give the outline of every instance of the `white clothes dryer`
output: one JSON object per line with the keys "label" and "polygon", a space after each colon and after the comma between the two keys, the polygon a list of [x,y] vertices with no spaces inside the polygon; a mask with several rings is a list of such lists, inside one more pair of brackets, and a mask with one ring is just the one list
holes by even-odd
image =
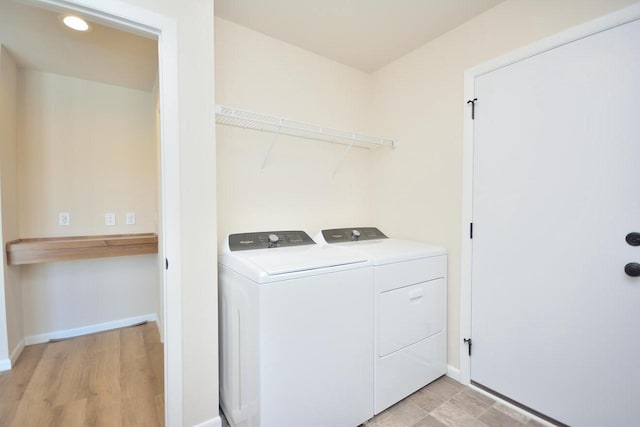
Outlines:
{"label": "white clothes dryer", "polygon": [[443,375],[447,373],[447,253],[444,248],[418,242],[389,238],[377,228],[367,227],[321,230],[314,241],[333,247],[345,247],[358,250],[374,263],[375,302],[374,411],[377,414]]}
{"label": "white clothes dryer", "polygon": [[241,427],[293,427],[298,426],[321,427],[354,427],[373,417],[373,379],[374,311],[373,270],[365,255],[347,248],[317,245],[303,230],[231,234],[225,239],[219,258],[220,334],[220,384],[221,406],[231,425]]}

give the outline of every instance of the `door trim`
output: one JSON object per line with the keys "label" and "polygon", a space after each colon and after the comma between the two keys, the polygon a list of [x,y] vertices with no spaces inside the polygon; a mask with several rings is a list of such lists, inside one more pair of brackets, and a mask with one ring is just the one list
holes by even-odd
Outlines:
{"label": "door trim", "polygon": [[[474,124],[470,114],[464,114],[463,133],[462,184],[461,256],[460,273],[461,280],[460,301],[460,330],[459,351],[460,381],[464,384],[471,384],[470,359],[463,338],[471,337],[472,331],[472,260],[473,248],[472,241],[469,237],[469,224],[473,222],[473,170]],[[635,4],[559,33],[513,51],[507,54],[466,70],[464,74],[464,102],[475,98],[475,79],[485,74],[597,33],[640,19],[640,4]],[[477,103],[481,109],[481,99]]]}
{"label": "door trim", "polygon": [[178,42],[177,23],[172,19],[150,10],[136,6],[126,1],[116,0],[27,0],[23,3],[55,10],[76,12],[110,26],[158,40],[158,74],[160,117],[160,148],[161,152],[160,171],[162,221],[160,225],[160,231],[163,237],[160,255],[170,260],[170,269],[164,269],[163,279],[164,339],[165,426],[183,426],[182,328],[181,271],[180,194],[180,166],[178,88]]}

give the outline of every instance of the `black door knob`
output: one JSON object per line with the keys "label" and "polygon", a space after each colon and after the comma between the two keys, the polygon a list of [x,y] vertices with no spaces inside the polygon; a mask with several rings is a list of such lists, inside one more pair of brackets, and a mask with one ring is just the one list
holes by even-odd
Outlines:
{"label": "black door knob", "polygon": [[628,276],[632,277],[636,277],[640,276],[640,264],[638,263],[633,262],[625,265],[625,272]]}
{"label": "black door knob", "polygon": [[632,232],[628,234],[627,234],[625,239],[628,244],[632,246],[640,246],[640,233],[636,232]]}

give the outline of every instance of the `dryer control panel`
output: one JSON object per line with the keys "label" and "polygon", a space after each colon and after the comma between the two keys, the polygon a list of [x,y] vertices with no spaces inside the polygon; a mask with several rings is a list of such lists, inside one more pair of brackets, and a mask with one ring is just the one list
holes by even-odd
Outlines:
{"label": "dryer control panel", "polygon": [[316,244],[305,231],[266,231],[264,232],[238,233],[229,235],[229,247],[231,251],[249,250],[308,245]]}
{"label": "dryer control panel", "polygon": [[378,229],[374,227],[354,227],[352,228],[346,228],[322,230],[322,235],[327,243],[338,243],[354,241],[372,240],[389,238]]}

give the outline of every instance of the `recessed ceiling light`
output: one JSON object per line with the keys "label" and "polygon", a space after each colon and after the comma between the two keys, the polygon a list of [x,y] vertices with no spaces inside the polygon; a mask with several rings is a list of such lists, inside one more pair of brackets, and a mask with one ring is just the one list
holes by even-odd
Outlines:
{"label": "recessed ceiling light", "polygon": [[77,31],[88,31],[90,28],[89,24],[83,19],[77,16],[71,15],[66,15],[62,20],[65,25],[70,28]]}

